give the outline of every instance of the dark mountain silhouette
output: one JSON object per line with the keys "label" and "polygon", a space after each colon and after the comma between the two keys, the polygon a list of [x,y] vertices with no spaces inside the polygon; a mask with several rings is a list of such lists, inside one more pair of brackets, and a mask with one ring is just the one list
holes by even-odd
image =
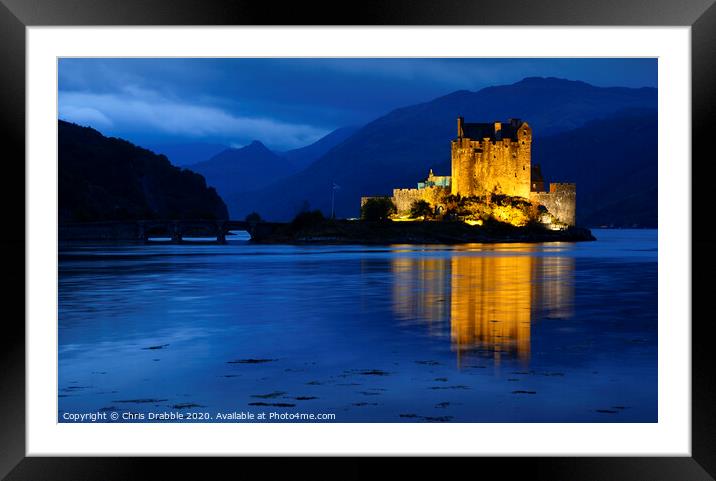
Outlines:
{"label": "dark mountain silhouette", "polygon": [[226,198],[239,192],[259,189],[278,179],[285,177],[296,172],[296,167],[288,160],[277,155],[260,142],[255,140],[250,144],[238,149],[227,149],[208,160],[190,165],[191,169],[204,175],[210,185],[214,186],[221,195]]}
{"label": "dark mountain silhouette", "polygon": [[639,110],[621,111],[605,119],[593,120],[576,129],[563,133],[533,140],[532,156],[533,162],[540,164],[547,180],[577,182],[577,220],[588,227],[603,225],[657,227],[657,202],[658,116],[656,110],[647,109]]}
{"label": "dark mountain silhouette", "polygon": [[173,165],[180,166],[187,166],[201,162],[212,157],[225,150],[230,147],[225,145],[201,142],[182,142],[178,143],[150,144],[145,146],[156,153],[165,155]]}
{"label": "dark mountain silhouette", "polygon": [[334,147],[347,139],[357,131],[358,127],[352,126],[337,129],[323,137],[314,143],[304,147],[284,152],[279,154],[288,159],[298,170],[302,170]]}
{"label": "dark mountain silhouette", "polygon": [[357,127],[345,127],[333,131],[310,145],[300,148],[278,153],[272,151],[259,141],[255,141],[244,147],[236,149],[224,148],[221,152],[216,153],[207,160],[189,165],[192,169],[204,175],[209,183],[214,186],[224,198],[234,196],[238,193],[259,189],[279,179],[284,178],[301,170],[323,155],[329,150],[342,142],[356,131]]}
{"label": "dark mountain silhouette", "polygon": [[165,156],[159,155],[121,139],[106,137],[94,129],[59,120],[58,125],[59,194],[59,222],[72,222],[161,218],[166,219],[203,219],[228,218],[227,207],[214,189],[208,186],[202,176],[189,170],[173,166]]}
{"label": "dark mountain silhouette", "polygon": [[[609,88],[596,87],[583,82],[549,78],[528,78],[514,84],[487,88],[476,92],[458,91],[425,103],[397,109],[363,127],[301,172],[251,192],[226,197],[232,216],[239,217],[256,210],[265,218],[276,220],[289,219],[307,205],[330,213],[331,191],[334,182],[342,187],[336,193],[336,214],[340,217],[358,216],[361,195],[387,195],[395,186],[413,187],[432,167],[438,175],[450,175],[450,140],[456,136],[456,117],[462,116],[469,122],[486,122],[517,117],[527,120],[533,129],[535,141],[534,155],[538,148],[538,139],[577,129],[592,120],[608,117],[626,109],[657,107],[657,91],[653,88],[634,89],[617,87]],[[564,173],[545,165],[542,172],[553,180],[569,180]],[[583,209],[582,185],[578,185],[579,210]],[[646,148],[643,158],[656,168],[656,158],[646,158]],[[627,169],[637,158],[629,158],[622,168]],[[628,134],[623,132],[618,136],[624,143]],[[580,157],[570,158],[575,164],[580,165]],[[637,146],[640,139],[631,139]]]}

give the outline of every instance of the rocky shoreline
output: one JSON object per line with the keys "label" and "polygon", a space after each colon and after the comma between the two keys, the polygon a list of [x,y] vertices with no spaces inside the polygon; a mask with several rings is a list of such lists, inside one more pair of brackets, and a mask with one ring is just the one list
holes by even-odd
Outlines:
{"label": "rocky shoreline", "polygon": [[525,243],[596,241],[589,228],[573,227],[563,230],[550,230],[540,226],[517,227],[504,224],[497,224],[486,226],[473,226],[460,222],[417,221],[409,222],[378,222],[330,220],[317,225],[298,228],[291,224],[273,224],[273,229],[259,230],[252,234],[252,241],[258,243],[343,244],[451,244],[474,243]]}
{"label": "rocky shoreline", "polygon": [[[260,222],[256,223],[206,222],[200,226],[196,220],[193,232],[189,221],[183,239],[188,240],[194,237],[216,237],[222,239],[231,239],[230,230],[248,230],[252,242],[264,244],[372,244],[376,245],[399,244],[441,244],[575,242],[596,240],[588,228],[573,227],[563,230],[551,230],[539,225],[520,227],[495,222],[480,226],[452,221],[386,221],[376,222],[352,220],[322,220],[316,222],[302,223],[280,223]],[[60,225],[59,237],[60,243],[89,242],[136,243],[148,242],[142,235],[142,221],[129,221],[125,222],[102,222]],[[153,235],[167,238],[163,243],[183,243],[182,238],[169,240],[172,236],[171,231],[164,232],[171,223],[163,222],[164,229],[160,229]],[[216,236],[219,231],[223,232],[223,236]],[[217,243],[207,239],[206,243]]]}

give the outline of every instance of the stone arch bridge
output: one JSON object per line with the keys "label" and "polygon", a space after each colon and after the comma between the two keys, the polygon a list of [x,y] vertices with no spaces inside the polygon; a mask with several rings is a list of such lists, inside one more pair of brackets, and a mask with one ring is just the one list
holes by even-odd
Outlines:
{"label": "stone arch bridge", "polygon": [[153,220],[119,221],[106,221],[86,223],[67,223],[59,225],[59,240],[95,240],[149,242],[153,238],[170,238],[172,243],[183,243],[186,239],[197,238],[215,238],[217,243],[225,243],[227,235],[232,231],[247,231],[252,238],[272,232],[278,224],[266,222],[253,222],[229,220]]}

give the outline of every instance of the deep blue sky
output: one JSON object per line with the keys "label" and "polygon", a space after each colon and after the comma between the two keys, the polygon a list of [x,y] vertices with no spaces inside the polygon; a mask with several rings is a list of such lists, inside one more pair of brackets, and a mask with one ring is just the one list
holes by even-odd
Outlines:
{"label": "deep blue sky", "polygon": [[396,108],[430,100],[460,89],[477,90],[488,86],[513,83],[529,76],[550,76],[584,81],[598,86],[657,87],[657,59],[538,59],[523,59],[59,59],[59,118],[98,128],[104,134],[126,138],[142,146],[165,143],[206,142],[237,146],[246,145],[256,138],[277,151],[306,145],[339,127],[363,124]]}

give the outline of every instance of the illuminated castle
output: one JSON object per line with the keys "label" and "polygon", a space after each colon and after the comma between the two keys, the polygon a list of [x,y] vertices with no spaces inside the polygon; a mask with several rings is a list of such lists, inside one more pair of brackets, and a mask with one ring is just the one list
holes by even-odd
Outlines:
{"label": "illuminated castle", "polygon": [[[478,123],[465,123],[462,117],[457,118],[457,138],[451,141],[451,176],[434,176],[432,169],[424,181],[418,183],[417,188],[405,189],[394,189],[392,199],[400,216],[408,214],[414,202],[420,200],[428,201],[439,213],[444,207],[444,198],[449,195],[464,197],[489,197],[493,195],[503,195],[525,199],[535,206],[544,206],[558,223],[568,226],[575,225],[576,197],[576,183],[551,183],[546,192],[539,165],[531,165],[532,130],[527,123],[519,119],[510,119],[506,122]],[[368,198],[364,196],[361,203],[365,203]]]}

